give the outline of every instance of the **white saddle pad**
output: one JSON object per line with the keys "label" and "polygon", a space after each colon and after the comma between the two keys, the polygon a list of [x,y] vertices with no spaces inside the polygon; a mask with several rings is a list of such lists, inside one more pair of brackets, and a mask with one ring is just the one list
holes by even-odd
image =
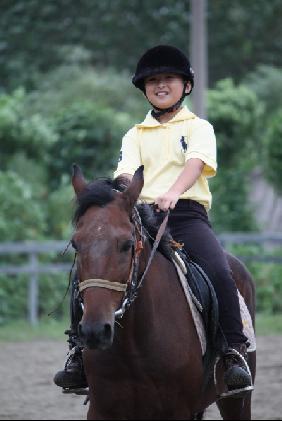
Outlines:
{"label": "white saddle pad", "polygon": [[[180,257],[176,252],[176,261],[174,261],[175,266],[177,270],[179,276],[179,280],[182,287],[191,311],[196,330],[200,341],[202,351],[202,355],[204,355],[206,351],[207,344],[205,331],[203,322],[201,314],[198,310],[192,299],[187,283],[186,275],[186,270],[185,265]],[[238,293],[241,315],[243,327],[243,332],[248,339],[250,344],[248,348],[248,352],[252,352],[256,350],[256,339],[251,317],[249,311],[247,307],[244,299],[237,289]]]}

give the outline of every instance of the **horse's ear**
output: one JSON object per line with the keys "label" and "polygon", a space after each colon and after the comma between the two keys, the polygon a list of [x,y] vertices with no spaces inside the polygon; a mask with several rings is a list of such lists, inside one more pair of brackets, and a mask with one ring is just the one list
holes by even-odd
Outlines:
{"label": "horse's ear", "polygon": [[144,169],[143,165],[136,170],[131,182],[129,186],[124,192],[122,195],[125,205],[126,209],[130,212],[131,212],[142,190],[144,183],[144,177],[143,173]]}
{"label": "horse's ear", "polygon": [[86,180],[84,178],[82,171],[78,165],[77,164],[73,164],[72,169],[73,169],[72,176],[72,183],[74,190],[77,196],[79,194],[86,188],[87,184]]}

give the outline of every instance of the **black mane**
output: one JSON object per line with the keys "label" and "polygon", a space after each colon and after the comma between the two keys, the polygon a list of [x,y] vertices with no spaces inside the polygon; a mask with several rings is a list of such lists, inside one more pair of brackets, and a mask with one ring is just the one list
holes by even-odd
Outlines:
{"label": "black mane", "polygon": [[114,200],[115,194],[114,189],[117,187],[114,187],[114,181],[108,178],[101,178],[103,179],[98,179],[88,184],[86,188],[82,193],[77,196],[76,201],[76,207],[75,212],[73,218],[73,223],[76,225],[78,221],[85,213],[91,206],[96,206],[103,207]]}
{"label": "black mane", "polygon": [[[104,207],[115,199],[115,191],[123,191],[125,187],[124,184],[124,180],[117,178],[113,180],[109,178],[101,178],[89,183],[86,188],[76,199],[76,207],[73,218],[73,223],[76,225],[78,221],[85,213],[89,207],[94,206]],[[140,215],[142,223],[149,236],[151,243],[158,233],[159,223],[151,205],[143,203],[137,205],[137,209]],[[171,239],[171,236],[168,229],[166,229],[159,246],[160,251],[167,256],[171,256],[171,247],[169,243]]]}

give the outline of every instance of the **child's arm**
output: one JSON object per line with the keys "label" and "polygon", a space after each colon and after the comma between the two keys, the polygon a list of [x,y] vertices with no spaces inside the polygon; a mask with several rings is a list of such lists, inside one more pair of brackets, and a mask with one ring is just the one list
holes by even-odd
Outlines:
{"label": "child's arm", "polygon": [[118,165],[116,170],[114,173],[114,179],[122,175],[123,176],[131,181],[132,177],[135,172],[142,164],[141,156],[140,155],[140,151],[136,127],[131,128],[122,139],[122,145]]}
{"label": "child's arm", "polygon": [[177,202],[179,198],[183,193],[191,188],[195,183],[200,176],[204,168],[205,164],[201,159],[196,158],[192,158],[187,161],[183,170],[175,182],[168,191],[164,194],[158,197],[155,202],[160,210],[166,211],[169,209],[174,209]]}

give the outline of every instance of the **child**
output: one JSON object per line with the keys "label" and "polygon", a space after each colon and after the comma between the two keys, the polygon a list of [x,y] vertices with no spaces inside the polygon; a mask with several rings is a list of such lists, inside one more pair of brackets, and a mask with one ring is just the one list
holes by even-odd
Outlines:
{"label": "child", "polygon": [[[194,75],[188,59],[180,50],[171,46],[161,45],[148,50],[139,60],[132,83],[141,90],[153,108],[141,124],[137,124],[124,136],[118,166],[114,176],[120,176],[131,180],[135,171],[140,165],[144,165],[144,187],[139,198],[146,202],[157,205],[159,211],[166,211],[170,208],[169,227],[173,238],[184,243],[184,247],[188,255],[202,267],[212,282],[218,297],[220,323],[230,349],[224,358],[226,384],[235,392],[249,390],[252,382],[246,367],[232,350],[234,349],[246,358],[247,340],[243,333],[237,291],[226,257],[211,228],[207,213],[211,206],[211,195],[208,184],[207,178],[216,175],[216,141],[213,128],[208,122],[199,118],[182,105],[185,96],[190,94],[194,85]],[[65,372],[69,371],[67,366]]]}

